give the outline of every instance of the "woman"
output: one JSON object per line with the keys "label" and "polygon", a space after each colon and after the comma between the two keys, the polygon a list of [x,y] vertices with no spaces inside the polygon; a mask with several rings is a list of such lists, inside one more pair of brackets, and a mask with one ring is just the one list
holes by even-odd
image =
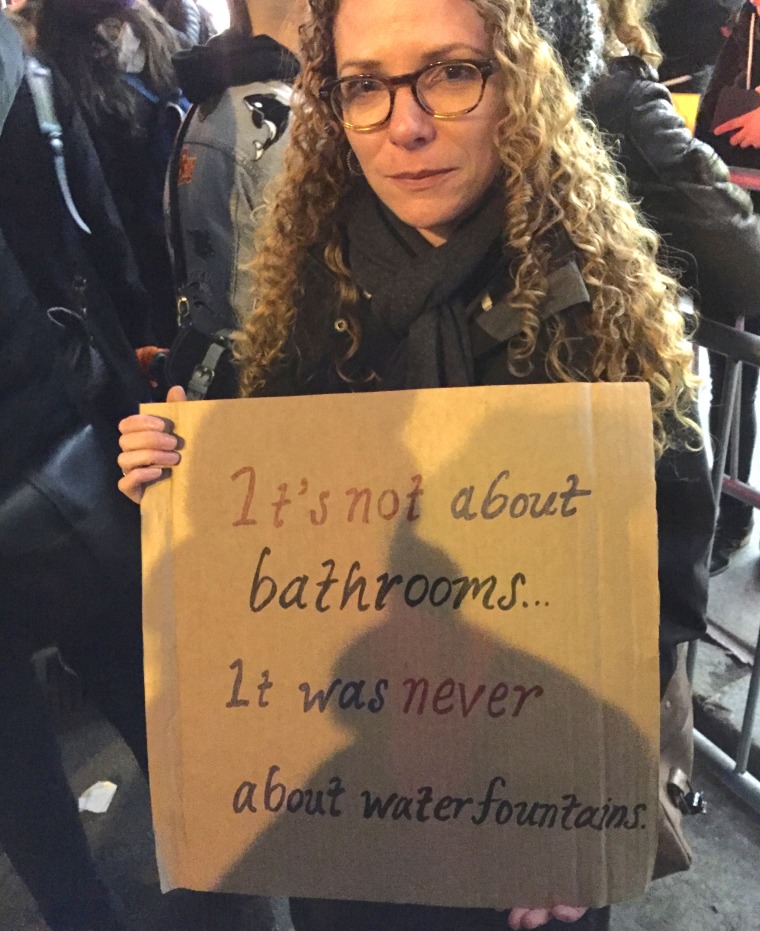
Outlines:
{"label": "woman", "polygon": [[[604,152],[576,118],[576,102],[556,58],[538,33],[525,0],[311,0],[312,17],[302,28],[302,65],[290,145],[278,194],[260,232],[255,262],[256,304],[238,340],[241,390],[244,396],[582,380],[645,380],[651,385],[654,447],[660,462],[660,527],[663,579],[672,578],[675,554],[681,586],[664,596],[664,681],[670,676],[669,647],[697,635],[703,626],[705,561],[712,522],[712,503],[703,455],[686,448],[699,443],[690,417],[694,398],[691,353],[676,306],[676,285],[655,266],[656,236],[639,225]],[[609,911],[574,908],[513,908],[508,916],[497,911],[296,900],[291,909],[297,931],[519,929],[608,928]],[[177,441],[157,418],[140,415],[122,422],[121,490],[138,502],[145,486],[178,462]],[[477,315],[494,304],[518,322],[518,334],[501,342],[478,333]],[[684,533],[682,503],[690,501],[689,551],[667,546]]]}
{"label": "woman", "polygon": [[176,315],[168,251],[164,234],[162,192],[172,142],[181,121],[180,97],[170,57],[181,47],[173,32],[145,0],[42,0],[37,26],[39,48],[66,77],[82,112],[134,254],[143,284],[150,297],[149,319],[151,330],[146,341],[168,347],[176,331]]}

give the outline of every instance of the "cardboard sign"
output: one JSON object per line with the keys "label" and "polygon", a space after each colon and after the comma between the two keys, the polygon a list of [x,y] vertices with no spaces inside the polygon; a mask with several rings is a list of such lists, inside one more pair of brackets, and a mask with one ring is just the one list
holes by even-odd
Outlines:
{"label": "cardboard sign", "polygon": [[152,801],[163,887],[483,907],[552,904],[600,905],[642,893],[651,872],[656,838],[658,739],[658,590],[651,416],[646,385],[570,385],[431,390],[339,396],[149,405],[143,410],[171,418],[187,444],[171,479],[148,489],[143,505],[146,674]]}

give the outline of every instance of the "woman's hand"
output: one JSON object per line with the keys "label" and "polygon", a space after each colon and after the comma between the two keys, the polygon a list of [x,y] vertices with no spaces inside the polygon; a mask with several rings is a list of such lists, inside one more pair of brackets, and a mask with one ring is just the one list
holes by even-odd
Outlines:
{"label": "woman's hand", "polygon": [[743,148],[752,147],[760,147],[760,107],[727,121],[715,128],[714,133],[720,135],[730,132],[737,131],[729,140],[731,145]]}
{"label": "woman's hand", "polygon": [[[141,502],[146,486],[158,480],[166,474],[165,470],[170,469],[180,461],[178,450],[178,438],[169,432],[169,427],[166,421],[156,416],[137,414],[123,419],[119,424],[121,453],[116,460],[124,475],[118,483],[119,490],[137,504]],[[170,389],[167,395],[167,402],[187,401],[183,387],[175,386]]]}
{"label": "woman's hand", "polygon": [[538,929],[553,919],[570,924],[576,922],[586,913],[587,909],[568,906],[559,905],[552,908],[529,909],[525,908],[513,908],[509,913],[508,926],[515,931],[522,929]]}

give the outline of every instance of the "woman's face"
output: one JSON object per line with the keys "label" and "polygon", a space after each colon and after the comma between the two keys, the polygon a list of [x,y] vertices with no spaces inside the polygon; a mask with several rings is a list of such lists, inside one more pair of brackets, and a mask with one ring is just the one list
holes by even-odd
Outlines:
{"label": "woman's face", "polygon": [[[493,136],[502,106],[497,74],[487,81],[483,98],[475,110],[452,119],[442,120],[429,115],[417,104],[409,86],[398,87],[391,116],[384,124],[368,132],[344,130],[370,186],[387,207],[404,222],[417,229],[431,243],[439,246],[474,208],[501,168]],[[487,60],[493,57],[482,19],[468,0],[342,0],[336,19],[334,37],[338,77],[360,74],[391,77],[413,72],[433,62],[459,58]]]}

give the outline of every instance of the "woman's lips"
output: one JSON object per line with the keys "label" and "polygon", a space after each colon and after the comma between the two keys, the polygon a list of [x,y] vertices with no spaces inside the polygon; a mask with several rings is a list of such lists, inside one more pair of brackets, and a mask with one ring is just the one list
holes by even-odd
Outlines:
{"label": "woman's lips", "polygon": [[434,186],[436,183],[454,170],[446,167],[445,169],[436,169],[424,170],[413,172],[401,172],[390,176],[391,180],[402,187],[414,189],[423,189]]}

